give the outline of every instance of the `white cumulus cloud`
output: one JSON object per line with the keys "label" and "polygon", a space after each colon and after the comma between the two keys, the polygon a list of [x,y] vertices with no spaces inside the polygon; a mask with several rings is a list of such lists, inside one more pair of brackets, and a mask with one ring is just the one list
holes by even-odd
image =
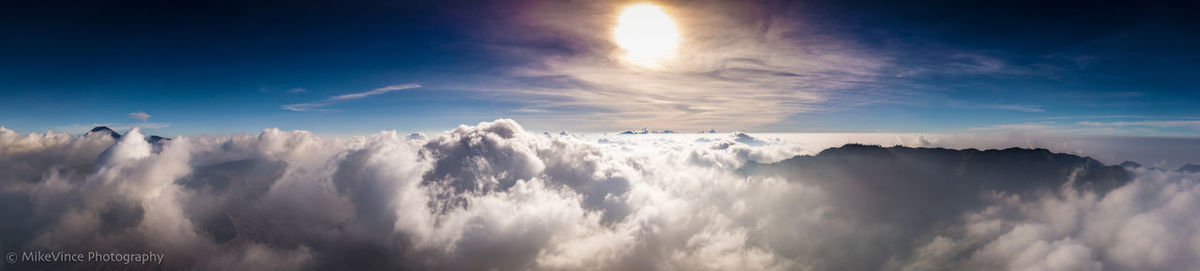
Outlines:
{"label": "white cumulus cloud", "polygon": [[732,270],[1180,270],[1200,265],[1199,176],[1194,173],[1108,166],[1087,158],[1032,149],[958,150],[849,145],[830,149],[811,149],[796,141],[749,134],[598,136],[530,133],[515,121],[504,119],[459,127],[436,135],[383,132],[363,137],[325,138],[303,131],[269,130],[225,137],[179,137],[159,143],[148,143],[137,128],[117,140],[105,135],[23,134],[0,128],[0,227],[0,250],[155,250],[168,254],[167,269],[339,269]]}

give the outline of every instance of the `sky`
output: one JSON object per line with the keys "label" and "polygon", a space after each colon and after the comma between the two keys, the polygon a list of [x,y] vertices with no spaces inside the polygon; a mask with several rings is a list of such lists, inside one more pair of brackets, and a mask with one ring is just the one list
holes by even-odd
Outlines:
{"label": "sky", "polygon": [[1200,130],[1200,76],[1200,20],[1189,14],[1196,5],[1166,1],[1149,3],[1009,1],[994,3],[950,1],[652,1],[675,24],[679,40],[671,59],[650,67],[630,62],[613,37],[622,8],[642,2],[610,1],[211,1],[184,3],[153,1],[83,2],[67,1],[0,1],[0,70],[0,125],[19,132],[55,131],[81,133],[98,124],[127,129],[136,125],[154,134],[234,134],[271,128],[308,130],[321,134],[366,134],[382,130],[435,131],[501,118],[514,118],[533,131],[615,132],[630,129],[848,133],[1025,133],[1154,136],[1190,136]]}

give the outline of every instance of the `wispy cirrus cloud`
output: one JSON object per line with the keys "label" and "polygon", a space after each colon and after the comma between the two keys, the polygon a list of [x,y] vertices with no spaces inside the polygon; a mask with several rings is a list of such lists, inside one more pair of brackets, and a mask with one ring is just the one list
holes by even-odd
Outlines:
{"label": "wispy cirrus cloud", "polygon": [[1061,128],[1057,126],[1052,122],[1028,122],[1024,123],[1001,124],[979,127],[968,128],[966,131],[971,132],[1024,132],[1045,133],[1049,132],[1056,133],[1061,131]]}
{"label": "wispy cirrus cloud", "polygon": [[943,101],[951,108],[965,110],[978,110],[982,109],[989,110],[1002,110],[1023,112],[1030,113],[1043,113],[1048,112],[1043,106],[1034,104],[1010,103],[992,103],[971,101],[967,101],[959,99],[947,98]]}
{"label": "wispy cirrus cloud", "polygon": [[1053,116],[1043,117],[1029,118],[1035,120],[1058,120],[1081,119],[1149,119],[1156,118],[1152,116],[1140,115],[1069,115],[1065,116]]}
{"label": "wispy cirrus cloud", "polygon": [[1078,122],[1079,125],[1098,127],[1144,127],[1167,128],[1187,128],[1200,129],[1200,120],[1151,120],[1147,121],[1124,121],[1106,122],[1084,121]]}
{"label": "wispy cirrus cloud", "polygon": [[1024,112],[1035,113],[1043,113],[1047,111],[1039,106],[1033,105],[1009,104],[1003,104],[1001,105],[983,105],[982,108],[992,109],[1007,110]]}
{"label": "wispy cirrus cloud", "polygon": [[1145,134],[1154,132],[1143,129],[1126,129],[1114,127],[1091,126],[1048,121],[1036,122],[1010,123],[968,128],[963,131],[970,133],[1006,133],[1048,135],[1123,135]]}
{"label": "wispy cirrus cloud", "polygon": [[1132,121],[1095,121],[1061,122],[1047,121],[1001,124],[969,128],[964,131],[978,133],[1009,132],[1039,134],[1083,134],[1106,135],[1118,135],[1155,134],[1160,135],[1181,132],[1186,135],[1192,130],[1200,130],[1200,120],[1188,119],[1181,120],[1154,120]]}
{"label": "wispy cirrus cloud", "polygon": [[328,111],[328,109],[320,108],[341,101],[359,99],[399,90],[410,89],[422,87],[420,84],[403,84],[399,85],[392,85],[364,92],[347,94],[332,96],[319,101],[304,103],[281,105],[282,109],[296,112],[319,111]]}
{"label": "wispy cirrus cloud", "polygon": [[[890,57],[851,40],[821,31],[810,22],[777,17],[759,21],[758,16],[775,12],[757,4],[726,2],[703,2],[692,5],[663,5],[664,9],[679,26],[682,41],[675,58],[647,67],[628,63],[621,48],[617,47],[607,34],[612,28],[622,3],[597,2],[562,4],[549,3],[521,13],[531,14],[525,24],[490,30],[486,34],[496,48],[528,62],[503,72],[503,76],[519,80],[495,79],[484,87],[468,85],[454,87],[501,95],[495,98],[512,100],[523,106],[512,112],[540,124],[588,129],[652,126],[686,130],[726,127],[752,128],[777,123],[801,113],[836,110],[851,106],[894,100],[892,90],[878,88],[877,80],[891,77],[880,72],[890,66]],[[528,44],[559,44],[571,50],[549,53]],[[580,127],[580,118],[592,120]],[[520,31],[520,35],[495,34]],[[750,10],[754,12],[734,12],[730,10]]]}

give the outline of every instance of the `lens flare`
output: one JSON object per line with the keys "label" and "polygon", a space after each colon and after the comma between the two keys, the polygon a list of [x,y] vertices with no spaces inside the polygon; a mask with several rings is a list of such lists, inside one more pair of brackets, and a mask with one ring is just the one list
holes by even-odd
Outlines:
{"label": "lens flare", "polygon": [[614,41],[624,52],[623,60],[643,67],[659,67],[665,62],[674,58],[680,42],[680,36],[674,20],[659,7],[651,4],[637,4],[624,8],[617,20],[617,25],[614,29]]}

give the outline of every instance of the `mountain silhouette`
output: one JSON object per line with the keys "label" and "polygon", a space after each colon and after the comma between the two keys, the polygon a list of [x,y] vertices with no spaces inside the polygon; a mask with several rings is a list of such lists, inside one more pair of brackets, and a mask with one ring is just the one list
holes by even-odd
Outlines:
{"label": "mountain silhouette", "polygon": [[1001,193],[1026,196],[1036,193],[1051,191],[1070,185],[1077,189],[1093,191],[1103,194],[1130,181],[1131,175],[1119,166],[1108,166],[1090,158],[1051,152],[1045,149],[1014,148],[994,150],[894,147],[854,144],[827,149],[815,155],[804,155],[769,164],[750,162],[738,171],[749,176],[778,177],[789,181],[820,187],[839,198],[834,200],[838,208],[859,219],[905,225],[921,228],[935,222],[956,217],[964,212],[985,206],[988,194]]}
{"label": "mountain silhouette", "polygon": [[[817,195],[829,198],[828,217],[857,225],[886,225],[887,234],[871,235],[870,243],[888,245],[859,248],[882,254],[905,250],[904,244],[910,244],[937,232],[939,225],[952,224],[969,212],[980,211],[992,202],[1008,200],[1014,197],[1032,198],[1049,193],[1079,193],[1087,191],[1103,194],[1129,182],[1132,176],[1122,167],[1105,165],[1090,158],[1051,152],[1045,149],[1014,148],[994,150],[894,147],[850,144],[827,149],[815,155],[802,155],[774,163],[749,162],[738,171],[750,178],[776,178],[816,188]],[[861,266],[880,266],[883,262],[862,259]],[[846,251],[832,251],[831,255],[850,253]]]}
{"label": "mountain silhouette", "polygon": [[156,144],[163,143],[161,142],[172,140],[169,138],[162,137],[155,135],[151,135],[146,138],[147,141],[152,144]]}
{"label": "mountain silhouette", "polygon": [[[85,133],[85,136],[93,134],[107,134],[115,140],[119,140],[123,136],[119,133],[106,126],[97,126],[92,129],[87,133]],[[172,139],[164,137],[155,135],[150,135],[145,138],[146,141],[152,144],[159,144]]]}
{"label": "mountain silhouette", "polygon": [[97,126],[92,129],[87,133],[84,135],[97,134],[102,134],[106,133],[111,136],[114,140],[118,140],[120,139],[122,135],[106,126]]}
{"label": "mountain silhouette", "polygon": [[975,190],[996,190],[1013,193],[1021,193],[1040,188],[1056,188],[1064,184],[1074,175],[1074,186],[1081,189],[1088,188],[1104,193],[1129,181],[1130,175],[1120,166],[1109,166],[1087,157],[1052,152],[1045,149],[1010,148],[1001,150],[953,149],[935,148],[889,147],[855,144],[848,144],[840,147],[826,149],[814,156],[802,155],[771,164],[750,163],[743,168],[743,172],[771,173],[808,177],[828,181],[869,182],[884,186],[939,186]]}

